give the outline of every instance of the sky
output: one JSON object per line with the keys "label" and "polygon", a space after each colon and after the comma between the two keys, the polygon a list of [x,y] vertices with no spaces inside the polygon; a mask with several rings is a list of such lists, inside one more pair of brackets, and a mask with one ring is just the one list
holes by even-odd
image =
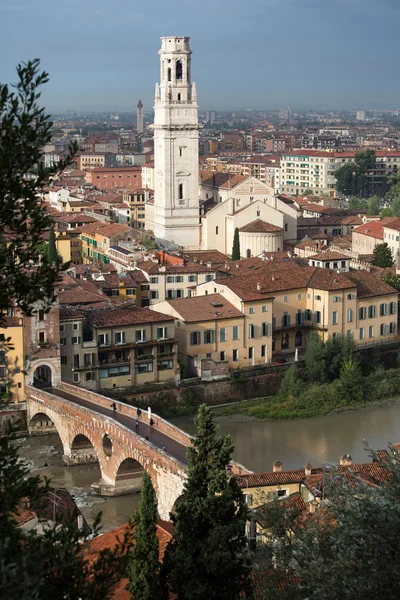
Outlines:
{"label": "sky", "polygon": [[192,77],[196,82],[200,108],[222,110],[254,109],[261,110],[283,108],[289,103],[295,108],[400,108],[400,54],[399,50],[400,0],[215,0],[45,0],[0,0],[0,83],[16,81],[15,67],[18,63],[38,57],[51,78],[43,91],[42,101],[50,111],[79,110],[134,110],[140,97],[146,110],[152,109],[155,84],[159,79],[160,36],[190,36],[192,52]]}

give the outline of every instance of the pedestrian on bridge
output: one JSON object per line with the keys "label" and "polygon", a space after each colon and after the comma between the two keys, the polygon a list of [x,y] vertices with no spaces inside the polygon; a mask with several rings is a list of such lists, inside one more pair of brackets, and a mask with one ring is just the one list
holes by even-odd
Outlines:
{"label": "pedestrian on bridge", "polygon": [[116,404],[114,401],[111,406],[111,407],[113,411],[113,416],[115,416],[116,410],[117,406],[116,408]]}
{"label": "pedestrian on bridge", "polygon": [[149,425],[150,423],[150,427],[152,427],[154,424],[154,422],[152,418],[151,417],[150,421]]}
{"label": "pedestrian on bridge", "polygon": [[139,406],[137,409],[137,415],[139,419],[141,415],[141,413],[142,412]]}
{"label": "pedestrian on bridge", "polygon": [[135,429],[136,433],[139,433],[139,422],[140,421],[136,420],[135,425]]}

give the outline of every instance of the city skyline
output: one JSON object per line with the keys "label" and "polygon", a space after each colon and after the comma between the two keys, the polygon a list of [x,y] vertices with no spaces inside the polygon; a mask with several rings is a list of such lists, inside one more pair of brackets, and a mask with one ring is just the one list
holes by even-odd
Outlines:
{"label": "city skyline", "polygon": [[158,0],[133,8],[127,0],[121,0],[112,8],[103,0],[88,0],[83,8],[76,0],[61,6],[42,0],[34,5],[4,1],[0,6],[0,82],[16,81],[15,66],[20,62],[39,56],[43,70],[49,71],[50,81],[43,90],[43,103],[53,112],[66,110],[99,111],[134,111],[140,97],[147,112],[153,107],[155,83],[159,80],[157,53],[161,35],[182,35],[190,37],[193,54],[193,78],[197,85],[201,109],[236,110],[251,108],[257,110],[271,110],[284,107],[289,103],[295,108],[397,108],[400,94],[400,83],[393,76],[399,62],[395,41],[400,17],[400,6],[393,0],[384,0],[378,5],[369,0],[333,0],[327,7],[314,0],[306,0],[299,6],[295,0],[254,0],[251,14],[245,5],[233,0],[227,12],[225,3],[205,1],[200,5],[189,6],[180,0],[166,4]]}

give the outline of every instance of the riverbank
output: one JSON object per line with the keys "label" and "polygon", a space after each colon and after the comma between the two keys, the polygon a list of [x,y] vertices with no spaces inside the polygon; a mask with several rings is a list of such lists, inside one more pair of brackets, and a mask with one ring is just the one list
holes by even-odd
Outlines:
{"label": "riverbank", "polygon": [[337,380],[327,384],[307,384],[303,382],[296,382],[292,393],[281,391],[278,395],[271,397],[262,397],[243,401],[235,405],[216,409],[214,415],[219,416],[225,416],[240,415],[260,419],[278,420],[285,419],[301,419],[332,414],[349,411],[354,411],[400,403],[398,396],[400,389],[400,369],[392,369],[387,371],[378,368],[376,371],[353,382],[353,393],[349,396],[349,390],[344,388],[343,381]]}

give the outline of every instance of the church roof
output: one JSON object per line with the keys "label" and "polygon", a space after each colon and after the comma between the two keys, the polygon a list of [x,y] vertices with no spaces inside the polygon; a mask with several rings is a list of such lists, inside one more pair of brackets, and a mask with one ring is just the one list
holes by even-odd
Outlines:
{"label": "church roof", "polygon": [[240,228],[239,227],[239,232],[254,233],[276,233],[281,232],[284,230],[279,227],[266,222],[261,219],[257,219],[249,223]]}

